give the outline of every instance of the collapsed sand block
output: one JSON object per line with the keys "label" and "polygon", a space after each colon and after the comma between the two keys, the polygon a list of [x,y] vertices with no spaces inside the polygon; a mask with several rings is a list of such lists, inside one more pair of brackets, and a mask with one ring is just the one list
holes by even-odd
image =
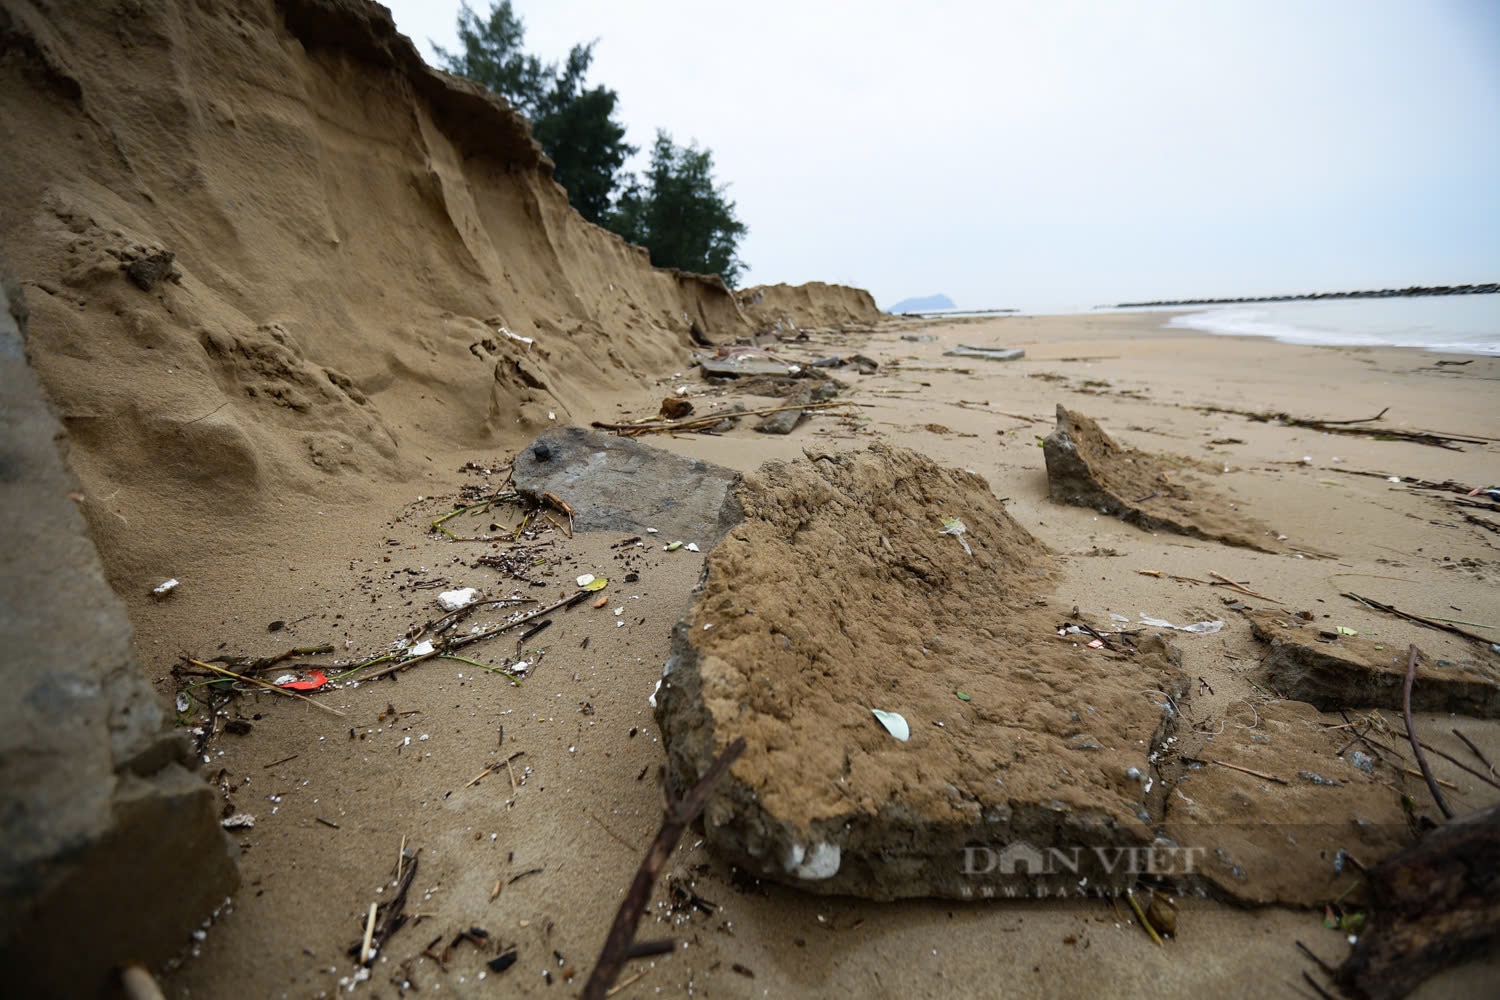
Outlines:
{"label": "collapsed sand block", "polygon": [[742,519],[741,508],[730,489],[740,478],[733,470],[702,461],[684,458],[630,439],[568,425],[547,431],[516,456],[513,465],[514,488],[537,502],[550,492],[573,508],[576,530],[643,532],[652,527],[664,538],[698,543],[705,550],[719,541],[727,530]]}
{"label": "collapsed sand block", "polygon": [[1252,904],[1318,905],[1341,896],[1360,876],[1349,857],[1367,866],[1405,846],[1413,838],[1400,802],[1407,776],[1377,759],[1367,745],[1350,743],[1350,733],[1339,716],[1326,716],[1302,702],[1240,703],[1217,734],[1185,733],[1174,742],[1175,767],[1163,766],[1167,786],[1165,836],[1174,846],[1192,851],[1195,871],[1215,894]]}
{"label": "collapsed sand block", "polygon": [[[1285,697],[1310,703],[1323,711],[1353,708],[1379,708],[1401,711],[1408,660],[1408,648],[1326,630],[1271,611],[1246,611],[1254,636],[1271,647],[1262,665],[1267,682]],[[1482,718],[1500,718],[1500,657],[1478,652],[1473,659],[1458,662],[1436,661],[1421,655],[1412,692],[1412,706],[1415,711],[1456,713]]]}
{"label": "collapsed sand block", "polygon": [[1274,553],[1286,551],[1273,530],[1234,510],[1231,502],[1215,493],[1184,470],[1198,464],[1186,459],[1174,460],[1119,445],[1091,419],[1058,404],[1056,429],[1042,442],[1051,498],[1054,502],[1091,507],[1148,531],[1164,531]]}
{"label": "collapsed sand block", "polygon": [[130,626],[121,603],[105,582],[98,555],[75,502],[78,486],[57,452],[62,431],[25,359],[21,329],[25,314],[19,290],[7,284],[0,308],[0,390],[5,419],[0,424],[0,561],[8,570],[0,579],[0,688],[6,695],[0,722],[0,947],[8,996],[102,996],[116,965],[127,960],[157,963],[179,952],[239,882],[230,842],[219,825],[217,794],[197,775],[189,744],[164,727],[155,694],[132,656]]}
{"label": "collapsed sand block", "polygon": [[[1130,867],[1152,843],[1148,756],[1174,724],[1170,700],[1186,688],[1175,652],[1158,639],[1146,639],[1136,653],[1088,648],[1056,634],[1063,613],[1036,599],[1052,585],[1052,554],[1009,516],[979,475],[939,467],[912,451],[875,445],[870,451],[766,466],[735,490],[747,516],[708,557],[704,581],[675,633],[656,712],[668,751],[669,784],[680,794],[734,738],[745,736],[749,748],[717,787],[704,813],[707,840],[721,855],[754,874],[815,892],[885,899],[916,896],[960,898],[1069,894],[1124,888],[1140,873]],[[883,727],[873,710],[900,714],[906,740]]]}

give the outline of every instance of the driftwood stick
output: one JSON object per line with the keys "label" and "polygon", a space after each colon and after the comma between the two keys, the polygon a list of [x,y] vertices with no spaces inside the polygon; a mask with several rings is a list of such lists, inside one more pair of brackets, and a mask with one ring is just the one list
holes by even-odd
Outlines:
{"label": "driftwood stick", "polygon": [[303,701],[335,716],[344,717],[344,713],[298,693],[275,685],[257,678],[239,674],[207,662],[189,658],[186,661],[193,665],[233,679],[246,682],[283,695]]}
{"label": "driftwood stick", "polygon": [[1252,590],[1227,576],[1211,570],[1209,574],[1223,585],[1243,594],[1278,604],[1283,604],[1281,602]]}
{"label": "driftwood stick", "polygon": [[637,926],[648,904],[652,888],[666,862],[686,829],[703,809],[714,786],[722,775],[745,750],[746,741],[742,736],[726,747],[682,799],[668,802],[659,832],[645,855],[619,908],[594,968],[582,993],[583,1000],[604,1000],[622,970],[633,945]]}
{"label": "driftwood stick", "polygon": [[[1452,755],[1438,748],[1421,741],[1418,741],[1423,749],[1439,756],[1491,786],[1500,789],[1500,780],[1468,765],[1457,759]],[[1400,734],[1408,739],[1412,739],[1412,734],[1408,731]]]}
{"label": "driftwood stick", "polygon": [[1345,592],[1340,595],[1375,609],[1430,628],[1454,634],[1488,646],[1492,640],[1452,625],[1399,610],[1395,607],[1349,592]]}
{"label": "driftwood stick", "polygon": [[1414,684],[1419,653],[1418,649],[1413,643],[1409,651],[1409,659],[1403,689],[1403,714],[1408,736],[1423,777],[1439,809],[1446,819],[1452,818],[1453,814],[1443,797],[1424,754],[1421,743],[1416,736],[1412,717],[1411,702],[1412,691]]}
{"label": "driftwood stick", "polygon": [[741,411],[724,411],[692,417],[679,421],[653,422],[636,424],[628,423],[611,423],[596,421],[591,424],[592,428],[613,431],[623,436],[632,436],[647,433],[661,433],[686,430],[694,430],[713,426],[728,418],[770,415],[794,410],[815,411],[844,406],[858,406],[855,402],[834,400],[797,405],[760,408]]}
{"label": "driftwood stick", "polygon": [[[361,679],[366,682],[397,673],[424,661],[448,654],[474,643],[505,632],[557,610],[577,604],[593,592],[581,590],[574,594],[517,620],[482,632],[447,639],[435,644],[431,652],[401,660]],[[495,603],[486,601],[475,603]]]}

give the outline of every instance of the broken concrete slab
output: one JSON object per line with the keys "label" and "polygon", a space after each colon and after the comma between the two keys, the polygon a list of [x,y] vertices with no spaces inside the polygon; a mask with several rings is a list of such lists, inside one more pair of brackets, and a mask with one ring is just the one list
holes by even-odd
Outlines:
{"label": "broken concrete slab", "polygon": [[740,480],[737,472],[699,460],[685,458],[640,442],[574,426],[565,426],[547,430],[517,456],[513,465],[513,484],[518,491],[536,501],[549,491],[573,507],[576,530],[642,532],[651,527],[672,538],[695,542],[707,550],[744,516],[730,489]]}
{"label": "broken concrete slab", "polygon": [[[760,433],[782,435],[790,434],[807,415],[804,409],[788,409],[781,412],[766,415],[755,425],[755,430]],[[800,407],[813,403],[813,393],[811,387],[804,387],[793,397],[787,399],[785,405],[791,407]]]}
{"label": "broken concrete slab", "polygon": [[778,360],[763,354],[731,353],[726,357],[699,356],[694,359],[707,376],[735,378],[757,375],[788,376],[795,375],[801,370],[801,366]]}
{"label": "broken concrete slab", "polygon": [[[656,711],[668,752],[668,782],[679,792],[694,782],[721,748],[743,735],[749,748],[715,789],[705,812],[706,840],[725,858],[756,875],[814,892],[879,898],[1023,896],[1120,889],[1137,877],[1121,854],[1138,860],[1150,848],[1157,804],[1147,789],[1148,755],[1175,723],[1171,703],[1186,687],[1175,653],[1159,639],[1144,640],[1138,652],[1095,650],[1056,634],[1057,609],[1037,602],[1054,580],[1051,553],[1010,517],[981,476],[938,466],[912,451],[875,444],[869,451],[766,465],[736,490],[747,517],[708,556],[705,579],[674,636]],[[873,713],[899,713],[910,734],[900,741]],[[963,522],[959,538],[945,519]]]}
{"label": "broken concrete slab", "polygon": [[[1330,642],[1316,625],[1305,625],[1292,617],[1269,611],[1245,611],[1255,637],[1271,647],[1262,665],[1267,684],[1289,698],[1310,703],[1324,711],[1357,708],[1379,708],[1401,711],[1408,656],[1406,647],[1335,633]],[[1473,658],[1456,662],[1436,661],[1420,655],[1412,696],[1413,710],[1462,714],[1482,718],[1500,718],[1500,657],[1477,650]]]}
{"label": "broken concrete slab", "polygon": [[997,361],[1010,361],[1024,358],[1025,354],[1024,349],[1012,348],[987,348],[961,344],[942,353],[947,356],[973,358]]}
{"label": "broken concrete slab", "polygon": [[191,935],[238,884],[232,845],[218,825],[218,796],[197,774],[188,743],[163,727],[162,710],[131,652],[131,631],[123,606],[104,580],[102,567],[74,498],[80,488],[58,453],[63,434],[24,355],[24,306],[19,289],[6,278],[0,320],[0,560],[9,570],[0,577],[0,686],[6,693],[0,724],[0,956],[7,971],[7,992],[25,996],[102,995],[116,965],[126,960],[159,963],[187,947]]}
{"label": "broken concrete slab", "polygon": [[1188,472],[1200,463],[1147,453],[1119,445],[1090,418],[1058,404],[1055,430],[1042,442],[1051,498],[1054,502],[1090,507],[1148,531],[1166,531],[1211,541],[1268,552],[1287,551],[1275,531],[1239,512],[1236,503],[1220,496]]}
{"label": "broken concrete slab", "polygon": [[1237,703],[1218,733],[1180,732],[1173,745],[1174,762],[1161,768],[1167,792],[1164,836],[1173,846],[1194,853],[1196,871],[1214,894],[1253,904],[1319,905],[1337,898],[1359,879],[1359,873],[1348,858],[1369,866],[1413,840],[1400,799],[1410,780],[1404,773],[1379,761],[1363,745],[1348,746],[1351,737],[1340,716],[1324,716],[1309,704],[1291,701]]}

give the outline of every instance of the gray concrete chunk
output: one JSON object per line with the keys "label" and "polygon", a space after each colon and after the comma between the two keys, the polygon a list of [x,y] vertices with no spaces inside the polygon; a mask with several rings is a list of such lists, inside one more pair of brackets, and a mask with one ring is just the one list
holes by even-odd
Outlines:
{"label": "gray concrete chunk", "polygon": [[63,434],[23,353],[24,311],[18,288],[6,283],[6,308],[0,308],[0,561],[7,569],[0,579],[0,689],[7,693],[0,715],[0,959],[16,996],[97,995],[120,961],[161,961],[187,946],[191,934],[238,882],[229,841],[217,824],[215,793],[192,769],[187,744],[163,728],[163,714],[131,651],[131,630],[122,605],[105,581],[99,558],[74,501],[78,483],[64,467],[57,445]]}
{"label": "gray concrete chunk", "polygon": [[740,479],[731,469],[683,457],[636,441],[574,426],[565,426],[546,431],[515,458],[512,481],[519,492],[536,500],[549,491],[574,509],[574,526],[576,530],[641,532],[654,527],[664,539],[695,542],[707,551],[744,515],[729,489]]}

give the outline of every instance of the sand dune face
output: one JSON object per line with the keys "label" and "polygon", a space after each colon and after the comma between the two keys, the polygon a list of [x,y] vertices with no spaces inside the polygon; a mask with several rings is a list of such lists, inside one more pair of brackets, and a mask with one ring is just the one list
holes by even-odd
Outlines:
{"label": "sand dune face", "polygon": [[[361,483],[407,479],[421,468],[425,441],[478,448],[519,443],[553,420],[586,418],[591,397],[632,387],[682,358],[693,337],[719,343],[751,332],[752,324],[719,279],[650,268],[646,253],[576,216],[521,117],[479,87],[427,68],[382,7],[361,0],[263,0],[208,5],[175,0],[141,6],[128,16],[83,0],[46,8],[15,2],[0,13],[0,30],[11,42],[0,91],[0,135],[14,155],[0,164],[0,232],[33,309],[31,356],[73,439],[72,459],[89,494],[116,499],[88,510],[115,583],[164,563],[217,512],[232,508],[241,530],[282,498],[360,495]],[[169,530],[129,531],[132,510]]]}

